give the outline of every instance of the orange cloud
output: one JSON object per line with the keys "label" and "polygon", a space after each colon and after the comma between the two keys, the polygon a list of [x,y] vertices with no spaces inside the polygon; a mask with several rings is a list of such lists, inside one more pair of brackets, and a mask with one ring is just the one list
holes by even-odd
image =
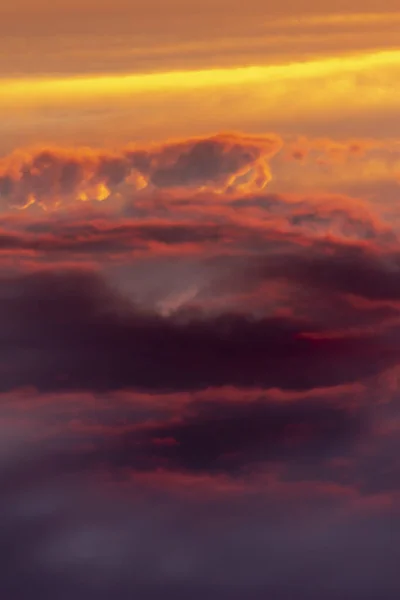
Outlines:
{"label": "orange cloud", "polygon": [[297,160],[301,160],[308,156],[311,152],[317,152],[319,156],[330,162],[338,162],[343,161],[351,156],[355,156],[364,157],[367,153],[375,150],[394,151],[399,149],[399,144],[398,140],[385,139],[355,138],[341,140],[337,140],[329,138],[316,138],[301,136],[296,139],[290,141],[286,144],[288,157]]}
{"label": "orange cloud", "polygon": [[58,207],[66,201],[102,201],[125,187],[137,191],[147,187],[160,189],[177,188],[223,191],[263,189],[271,177],[267,160],[280,150],[283,142],[275,135],[255,136],[226,133],[203,138],[193,138],[181,141],[171,141],[162,145],[136,146],[128,147],[116,152],[84,148],[78,149],[47,148],[34,151],[18,151],[0,160],[0,195],[9,207],[24,209],[36,203],[45,209]]}

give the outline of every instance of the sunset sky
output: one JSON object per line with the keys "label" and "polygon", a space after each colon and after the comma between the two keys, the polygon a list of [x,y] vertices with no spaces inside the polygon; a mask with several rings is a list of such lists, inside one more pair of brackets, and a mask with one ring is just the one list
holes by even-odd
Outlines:
{"label": "sunset sky", "polygon": [[0,5],[0,486],[0,595],[5,600],[132,600],[397,600],[400,596],[400,191],[400,8],[397,0],[353,1],[282,0],[274,6],[262,0],[148,0],[138,4],[127,0],[15,0]]}

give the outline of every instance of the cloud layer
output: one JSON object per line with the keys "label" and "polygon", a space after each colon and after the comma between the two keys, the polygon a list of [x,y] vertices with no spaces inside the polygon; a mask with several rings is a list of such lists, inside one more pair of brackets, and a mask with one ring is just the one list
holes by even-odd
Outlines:
{"label": "cloud layer", "polygon": [[[277,137],[226,134],[114,151],[52,149],[15,153],[0,162],[0,185],[4,209],[0,217],[0,467],[0,576],[9,597],[18,600],[35,597],[70,598],[193,598],[309,600],[319,599],[390,600],[398,599],[399,463],[400,258],[397,206],[384,197],[380,203],[339,190],[295,188],[297,169],[349,168],[371,152],[383,151],[374,144],[346,142],[333,152],[330,140],[311,141],[299,156]],[[293,185],[278,189],[283,166]]]}

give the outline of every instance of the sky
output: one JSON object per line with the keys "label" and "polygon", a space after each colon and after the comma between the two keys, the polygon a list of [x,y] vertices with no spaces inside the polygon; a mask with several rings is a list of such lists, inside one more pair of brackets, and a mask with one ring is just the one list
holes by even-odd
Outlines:
{"label": "sky", "polygon": [[127,0],[15,0],[0,6],[0,573],[4,599],[151,600],[265,600],[394,600],[399,598],[400,486],[400,16],[397,2],[282,0],[274,6],[259,0],[148,0],[138,6]]}

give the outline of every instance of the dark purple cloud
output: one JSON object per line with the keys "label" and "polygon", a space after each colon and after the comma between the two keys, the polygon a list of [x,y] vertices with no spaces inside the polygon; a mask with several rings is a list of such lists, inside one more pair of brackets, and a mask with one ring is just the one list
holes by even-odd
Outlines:
{"label": "dark purple cloud", "polygon": [[[2,371],[1,386],[3,390],[32,385],[42,390],[71,389],[105,390],[132,387],[157,390],[185,390],[227,385],[258,387],[279,387],[287,389],[306,389],[348,383],[373,374],[396,363],[398,359],[398,346],[395,335],[370,332],[357,336],[325,337],[320,327],[315,327],[313,323],[288,317],[273,317],[258,319],[240,314],[225,314],[214,318],[202,313],[181,312],[173,317],[163,317],[155,313],[139,311],[93,273],[76,270],[54,272],[48,270],[3,278],[0,300]],[[304,334],[308,332],[321,334],[319,340]]]}
{"label": "dark purple cloud", "polygon": [[309,252],[299,256],[276,256],[266,262],[265,274],[270,277],[277,276],[308,287],[312,287],[329,292],[338,292],[357,295],[372,300],[391,300],[396,301],[400,299],[400,256],[397,252],[390,254],[375,255],[358,247],[338,247],[333,249],[332,253],[321,254]]}
{"label": "dark purple cloud", "polygon": [[0,480],[8,482],[1,495],[0,536],[1,577],[3,593],[16,600],[32,598],[67,598],[73,596],[80,600],[139,597],[154,600],[159,598],[184,599],[189,595],[194,598],[248,598],[258,600],[270,593],[283,600],[316,600],[322,596],[330,600],[338,600],[350,593],[354,600],[395,600],[400,590],[397,574],[397,548],[399,537],[399,520],[395,510],[357,509],[358,498],[347,494],[335,496],[311,484],[299,488],[280,486],[259,486],[257,491],[249,489],[204,493],[184,494],[180,491],[152,487],[138,481],[131,486],[125,500],[117,493],[110,495],[104,487],[67,474],[61,466],[43,475],[42,462],[47,458],[43,452],[26,458],[31,449],[21,446],[2,460]]}
{"label": "dark purple cloud", "polygon": [[324,462],[336,451],[343,452],[360,434],[365,434],[366,414],[359,410],[354,413],[339,404],[322,398],[311,400],[302,400],[294,402],[264,401],[225,402],[216,400],[191,405],[172,420],[135,430],[117,437],[115,448],[108,448],[109,456],[117,465],[135,468],[166,468],[174,470],[187,470],[197,472],[221,472],[234,473],[250,471],[256,465],[271,462]]}

